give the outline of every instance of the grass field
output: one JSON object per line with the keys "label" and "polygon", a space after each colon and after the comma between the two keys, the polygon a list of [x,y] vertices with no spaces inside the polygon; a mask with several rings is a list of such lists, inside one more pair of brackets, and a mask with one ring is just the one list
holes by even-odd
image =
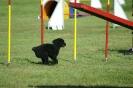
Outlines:
{"label": "grass field", "polygon": [[[105,62],[105,27],[106,21],[101,19],[94,16],[90,16],[77,19],[77,60],[78,61],[74,62],[73,55],[73,19],[65,20],[65,27],[62,31],[56,30],[58,31],[49,30],[45,29],[45,43],[51,43],[52,40],[59,37],[64,39],[68,45],[66,47],[61,49],[58,57],[59,63],[58,65],[50,66],[46,66],[41,64],[41,60],[35,57],[34,53],[32,52],[31,48],[40,44],[40,22],[37,18],[40,12],[40,0],[12,0],[11,6],[12,8],[12,17],[11,40],[11,65],[7,67],[7,32],[8,24],[7,26],[8,18],[8,8],[7,1],[1,0],[0,3],[0,88],[118,88],[116,87],[123,88],[133,88],[133,56],[131,55],[124,56],[123,53],[126,50],[130,49],[132,45],[132,37],[131,33],[132,31],[128,29],[123,27],[119,27],[113,30],[111,22],[109,25],[109,53],[108,60],[109,61]],[[131,0],[125,0],[127,5],[122,5],[128,18],[132,21],[131,10]],[[103,6],[103,10],[106,11],[106,4],[105,0],[101,0]],[[111,12],[113,12],[113,0],[111,0]],[[90,2],[81,0],[82,4],[83,3],[89,4]],[[47,26],[48,20],[45,20],[45,27]]]}

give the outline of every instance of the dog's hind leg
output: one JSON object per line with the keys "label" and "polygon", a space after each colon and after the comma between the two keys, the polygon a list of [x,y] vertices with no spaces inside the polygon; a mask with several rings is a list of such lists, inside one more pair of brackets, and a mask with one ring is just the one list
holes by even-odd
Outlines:
{"label": "dog's hind leg", "polygon": [[42,63],[47,65],[48,63],[49,65],[48,60],[48,56],[45,52],[45,54],[43,54],[41,60],[42,58]]}
{"label": "dog's hind leg", "polygon": [[40,58],[42,59],[42,63],[48,65],[46,64],[50,64],[48,62],[48,58]]}

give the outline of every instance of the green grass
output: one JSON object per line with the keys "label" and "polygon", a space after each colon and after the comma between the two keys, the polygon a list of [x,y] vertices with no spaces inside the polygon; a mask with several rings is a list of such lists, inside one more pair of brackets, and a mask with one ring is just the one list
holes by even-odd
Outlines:
{"label": "green grass", "polygon": [[[40,11],[39,9],[40,5],[39,6],[39,1],[27,0],[21,0],[23,1],[16,0],[12,0],[12,17],[11,40],[11,62],[10,66],[6,66],[7,64],[7,32],[8,10],[7,1],[1,0],[0,5],[0,88],[104,88],[110,88],[123,87],[127,88],[129,87],[133,87],[133,56],[131,55],[124,56],[123,51],[130,49],[132,45],[132,39],[131,30],[123,27],[119,27],[115,29],[111,29],[112,25],[110,22],[109,29],[109,51],[108,62],[105,62],[105,55],[104,57],[105,49],[105,27],[106,21],[101,19],[94,16],[85,17],[77,19],[77,60],[78,61],[74,62],[73,55],[73,19],[65,20],[65,28],[61,31],[45,30],[45,43],[50,43],[54,39],[60,37],[66,41],[67,45],[66,47],[61,49],[58,58],[60,64],[52,66],[47,66],[40,64],[41,60],[35,57],[34,53],[31,50],[32,47],[40,44],[40,20],[36,19]],[[131,0],[126,0],[126,5],[122,5],[130,21],[132,20],[131,11]],[[103,10],[106,11],[106,4],[105,0],[100,0],[103,4]],[[113,12],[113,4],[112,0],[111,1],[111,12]],[[47,26],[48,20],[45,20],[45,27]],[[83,1],[83,3],[89,4],[89,1]]]}

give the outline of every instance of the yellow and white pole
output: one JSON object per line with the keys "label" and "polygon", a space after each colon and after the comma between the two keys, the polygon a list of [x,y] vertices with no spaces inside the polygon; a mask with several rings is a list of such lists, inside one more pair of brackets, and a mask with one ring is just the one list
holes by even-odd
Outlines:
{"label": "yellow and white pole", "polygon": [[11,52],[11,0],[8,0],[8,65],[7,63],[8,67],[10,64]]}
{"label": "yellow and white pole", "polygon": [[[74,61],[76,61],[76,52],[77,54],[76,49],[76,45],[77,47],[76,43],[77,39],[76,40],[77,34],[77,15],[76,17],[77,13],[76,15],[76,9],[74,9]],[[76,0],[75,0],[75,4],[76,2]]]}

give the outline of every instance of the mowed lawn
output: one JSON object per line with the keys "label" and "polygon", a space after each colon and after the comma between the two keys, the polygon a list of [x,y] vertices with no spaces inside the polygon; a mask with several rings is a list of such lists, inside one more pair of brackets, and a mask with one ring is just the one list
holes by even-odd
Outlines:
{"label": "mowed lawn", "polygon": [[[108,51],[109,53],[107,63],[105,60],[105,39],[106,21],[102,19],[96,17],[92,15],[87,17],[77,18],[77,47],[76,62],[74,62],[73,49],[74,45],[73,40],[74,40],[73,35],[74,23],[74,19],[70,19],[64,20],[65,28],[62,30],[51,30],[45,29],[44,38],[44,43],[51,43],[53,39],[58,38],[63,38],[67,44],[65,48],[61,48],[60,53],[58,56],[59,64],[51,66],[41,65],[41,59],[35,57],[34,53],[31,49],[33,47],[41,44],[40,33],[40,20],[37,18],[40,13],[40,0],[11,0],[12,17],[11,22],[11,62],[10,66],[7,66],[7,54],[8,48],[7,50],[8,40],[7,42],[8,34],[8,1],[2,0],[0,2],[0,88],[119,88],[133,88],[133,55],[123,55],[124,52],[132,47],[132,32],[131,30],[121,26],[114,29],[112,27],[113,23],[109,22],[109,47]],[[132,10],[131,5],[132,7],[132,0],[125,0],[126,4],[122,6],[129,20],[133,22],[133,17],[131,16]],[[103,6],[102,10],[106,11],[107,0],[100,0]],[[110,6],[111,7],[110,12],[113,13],[113,0],[109,0],[111,1]],[[82,3],[90,4],[90,0],[86,1],[81,0]],[[45,20],[44,24],[46,29],[49,20]],[[78,11],[82,14],[84,12]]]}

